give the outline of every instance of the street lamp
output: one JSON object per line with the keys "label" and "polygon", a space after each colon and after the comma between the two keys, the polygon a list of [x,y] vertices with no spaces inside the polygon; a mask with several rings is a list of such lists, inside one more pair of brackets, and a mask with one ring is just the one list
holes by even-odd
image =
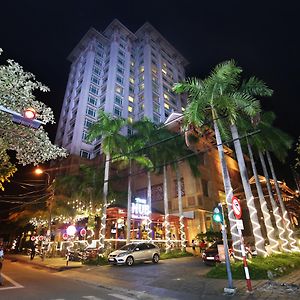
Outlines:
{"label": "street lamp", "polygon": [[35,174],[39,175],[44,174],[48,175],[47,176],[47,183],[46,188],[47,194],[49,189],[50,193],[50,194],[47,200],[47,204],[49,211],[48,228],[47,233],[47,237],[49,244],[51,241],[51,223],[52,207],[54,196],[54,188],[53,184],[54,182],[54,178],[50,184],[50,174],[42,169],[38,167],[35,170]]}

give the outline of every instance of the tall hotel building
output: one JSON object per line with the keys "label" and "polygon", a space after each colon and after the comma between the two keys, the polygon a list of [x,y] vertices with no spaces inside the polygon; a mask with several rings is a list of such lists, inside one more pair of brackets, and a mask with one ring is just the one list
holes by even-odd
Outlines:
{"label": "tall hotel building", "polygon": [[[182,112],[185,105],[182,96],[176,95],[172,92],[172,84],[185,78],[185,68],[187,61],[151,24],[146,23],[133,33],[116,19],[101,33],[92,28],[88,31],[69,55],[68,60],[72,63],[56,135],[56,144],[65,148],[71,153],[85,158],[92,159],[100,152],[100,140],[90,143],[86,142],[87,129],[97,120],[97,111],[101,109],[117,117],[121,117],[133,122],[145,117],[156,123],[164,122],[172,112]],[[129,135],[131,129],[127,128]]]}

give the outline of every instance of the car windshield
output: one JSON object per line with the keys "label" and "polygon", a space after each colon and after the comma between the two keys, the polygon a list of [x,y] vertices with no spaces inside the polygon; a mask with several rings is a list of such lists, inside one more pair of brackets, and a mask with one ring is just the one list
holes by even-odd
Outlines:
{"label": "car windshield", "polygon": [[125,245],[119,249],[122,250],[126,250],[126,251],[130,250],[134,250],[134,249],[136,246],[136,244],[128,244],[126,245]]}

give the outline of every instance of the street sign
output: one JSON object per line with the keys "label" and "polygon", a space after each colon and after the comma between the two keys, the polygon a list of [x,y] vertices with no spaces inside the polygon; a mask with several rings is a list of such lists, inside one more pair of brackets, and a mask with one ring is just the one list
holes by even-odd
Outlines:
{"label": "street sign", "polygon": [[242,230],[244,230],[243,221],[244,220],[236,220],[237,229]]}
{"label": "street sign", "polygon": [[241,219],[242,213],[242,211],[239,199],[237,197],[233,196],[232,199],[232,206],[233,212],[235,216],[237,219]]}

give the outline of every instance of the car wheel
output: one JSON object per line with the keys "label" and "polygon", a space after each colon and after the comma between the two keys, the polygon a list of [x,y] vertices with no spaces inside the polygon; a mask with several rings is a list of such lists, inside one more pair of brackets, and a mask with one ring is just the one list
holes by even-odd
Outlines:
{"label": "car wheel", "polygon": [[134,264],[134,260],[132,256],[128,256],[130,257],[127,257],[126,261],[126,265],[128,266],[132,266]]}
{"label": "car wheel", "polygon": [[154,263],[158,263],[159,259],[159,255],[158,254],[154,254],[153,258],[152,259],[153,264]]}

